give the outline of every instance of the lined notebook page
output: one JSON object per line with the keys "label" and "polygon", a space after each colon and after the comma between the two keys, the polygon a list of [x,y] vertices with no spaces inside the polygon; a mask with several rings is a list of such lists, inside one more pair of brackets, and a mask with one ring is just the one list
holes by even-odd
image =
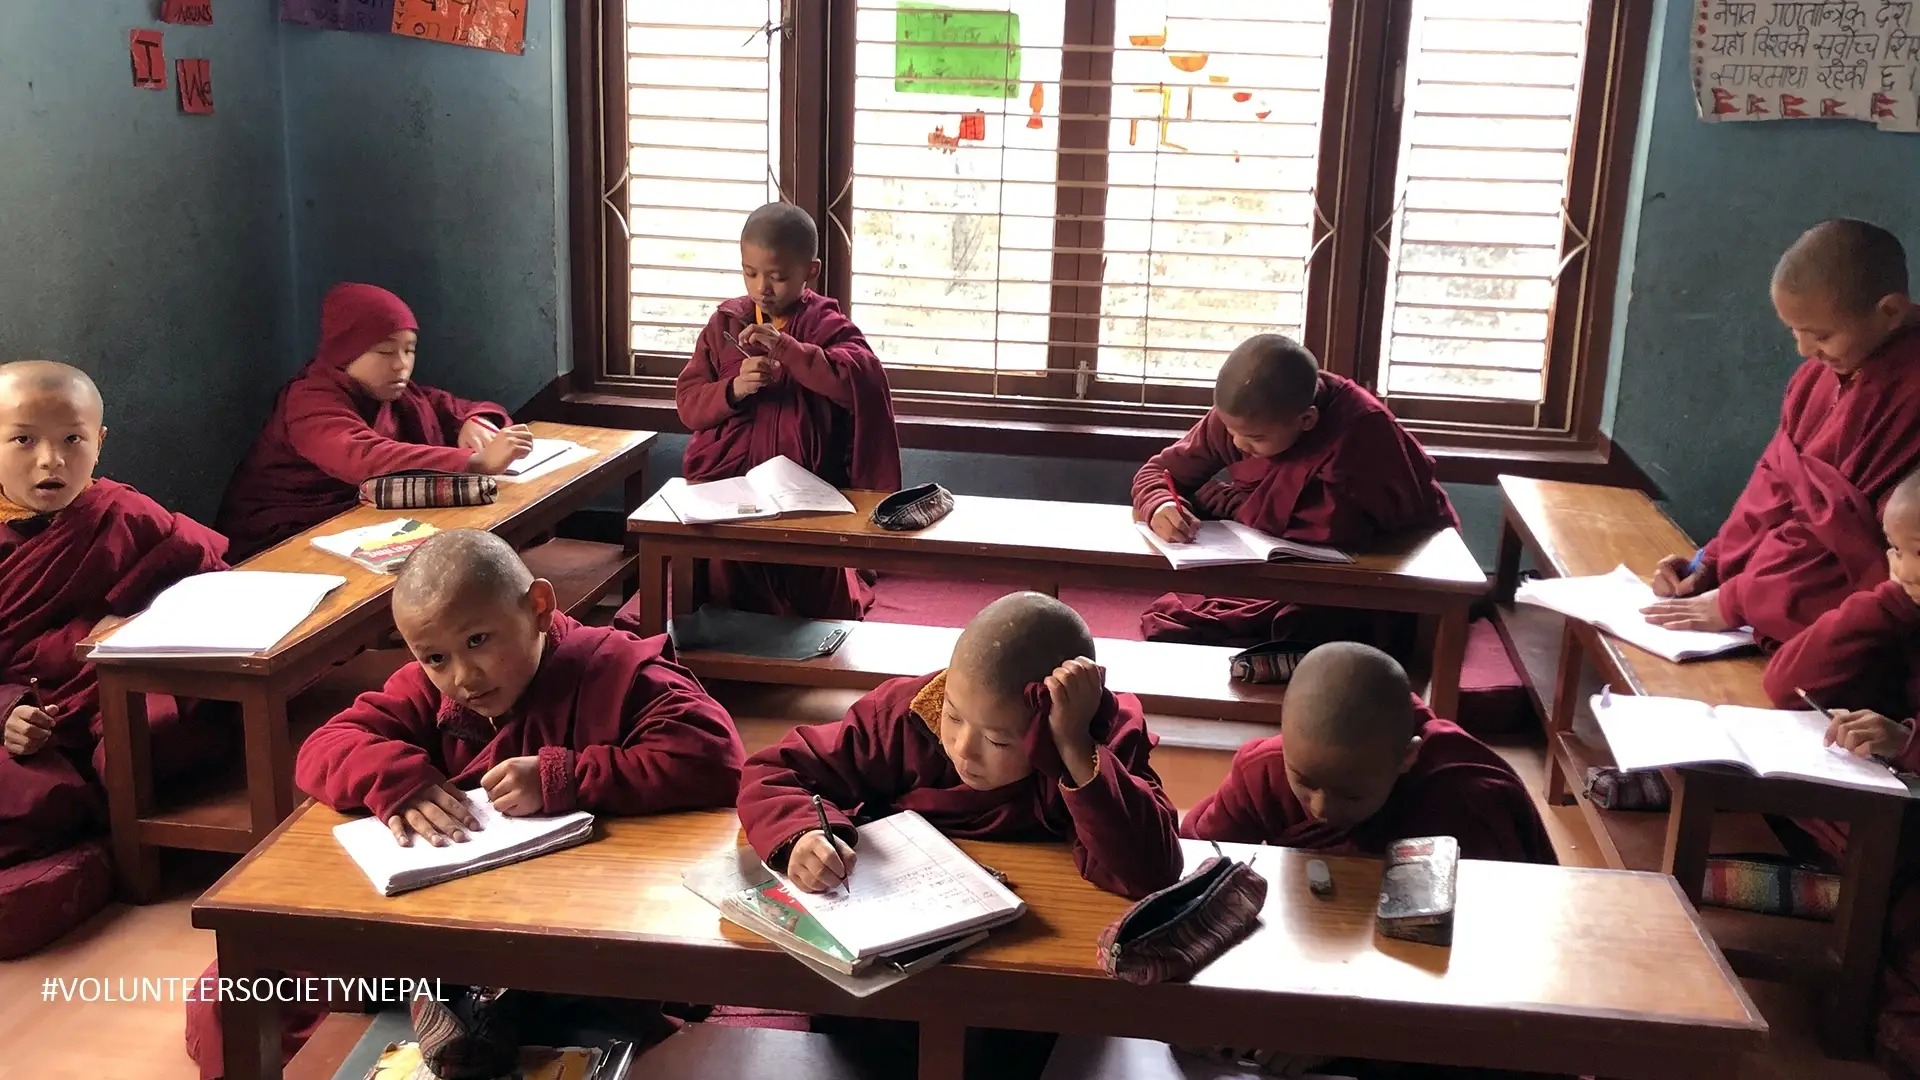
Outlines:
{"label": "lined notebook page", "polygon": [[1716,711],[1756,772],[1764,775],[1787,776],[1903,795],[1909,790],[1886,766],[1874,760],[1825,743],[1828,718],[1816,712],[1771,710],[1721,705]]}
{"label": "lined notebook page", "polygon": [[1024,910],[1024,903],[916,813],[907,811],[862,826],[850,887],[812,895],[786,883],[821,925],[858,958],[879,955],[1009,919]]}
{"label": "lined notebook page", "polygon": [[1166,542],[1156,535],[1147,523],[1136,522],[1136,527],[1153,547],[1163,555],[1176,570],[1194,567],[1253,563],[1263,561],[1262,555],[1253,549],[1240,534],[1221,521],[1201,521],[1195,541],[1183,544]]}
{"label": "lined notebook page", "polygon": [[1753,645],[1750,629],[1716,632],[1675,630],[1651,625],[1640,610],[1657,599],[1651,588],[1623,565],[1604,575],[1533,580],[1520,584],[1515,600],[1541,606],[1594,626],[1662,658],[1676,662],[1710,656]]}
{"label": "lined notebook page", "polygon": [[262,571],[230,570],[197,575],[181,580],[158,595],[147,608],[94,647],[97,655],[238,655],[266,651],[310,615],[327,594],[347,581],[343,576]]}

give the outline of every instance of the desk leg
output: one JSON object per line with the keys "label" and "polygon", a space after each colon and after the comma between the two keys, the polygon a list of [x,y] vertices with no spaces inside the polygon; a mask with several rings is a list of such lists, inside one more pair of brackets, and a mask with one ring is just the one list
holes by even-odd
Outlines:
{"label": "desk leg", "polygon": [[1577,706],[1585,655],[1580,639],[1570,619],[1564,627],[1550,714],[1545,722],[1547,744],[1547,801],[1555,805],[1571,805],[1574,800],[1571,787],[1575,779],[1567,776],[1559,751],[1559,738],[1572,730],[1574,712]]}
{"label": "desk leg", "polygon": [[1823,1049],[1832,1056],[1853,1059],[1866,1058],[1872,1050],[1875,1023],[1874,1006],[1884,927],[1905,807],[1902,800],[1882,799],[1878,814],[1851,822],[1843,864],[1840,905],[1833,928],[1841,964],[1829,993],[1823,996],[1817,1031]]}
{"label": "desk leg", "polygon": [[1521,538],[1511,519],[1503,511],[1501,532],[1499,537],[1496,560],[1495,593],[1496,602],[1503,605],[1511,605],[1514,601],[1518,580],[1522,550]]}
{"label": "desk leg", "polygon": [[126,681],[108,666],[100,666],[97,676],[102,721],[111,842],[121,889],[131,902],[143,904],[151,902],[159,889],[160,869],[157,849],[140,842],[140,821],[153,812],[153,783],[150,734],[144,694],[128,690]]}
{"label": "desk leg", "polygon": [[1434,641],[1431,699],[1429,703],[1438,717],[1449,720],[1457,720],[1461,677],[1468,626],[1469,607],[1462,604],[1441,616]]}
{"label": "desk leg", "polygon": [[[629,517],[645,500],[648,479],[644,459],[639,468],[624,480],[622,497],[623,511],[623,530],[625,526],[624,518]],[[622,600],[631,599],[640,584],[637,575],[622,580]],[[638,535],[631,532],[625,532],[624,549],[632,555],[638,552]]]}
{"label": "desk leg", "polygon": [[242,699],[246,776],[251,829],[254,843],[260,842],[294,810],[293,783],[293,751],[284,689],[269,679],[249,688]]}
{"label": "desk leg", "polygon": [[[266,1000],[233,1000],[243,995],[235,994],[219,1003],[225,1080],[278,1080],[282,1077],[281,1018],[272,993],[262,995]],[[277,979],[281,973],[255,966],[244,947],[228,933],[218,933],[216,939],[218,968],[221,979],[240,980]]]}
{"label": "desk leg", "polygon": [[661,554],[643,539],[638,545],[640,633],[644,636],[653,636],[665,632],[667,596],[669,585],[669,558]]}
{"label": "desk leg", "polygon": [[1662,870],[1673,877],[1689,901],[1698,908],[1703,888],[1716,808],[1711,781],[1689,778],[1684,770],[1670,769],[1662,771],[1672,793]]}
{"label": "desk leg", "polygon": [[965,1062],[966,1026],[947,1021],[924,1021],[919,1022],[917,1080],[964,1080]]}

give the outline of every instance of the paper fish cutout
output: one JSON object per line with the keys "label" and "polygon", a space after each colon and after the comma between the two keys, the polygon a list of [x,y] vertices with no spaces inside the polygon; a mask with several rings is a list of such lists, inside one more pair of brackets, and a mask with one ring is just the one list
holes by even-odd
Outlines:
{"label": "paper fish cutout", "polygon": [[1169,62],[1177,69],[1183,72],[1192,73],[1199,72],[1208,64],[1209,54],[1205,53],[1177,53],[1168,55]]}
{"label": "paper fish cutout", "polygon": [[1164,25],[1157,34],[1149,34],[1129,35],[1129,43],[1135,47],[1152,48],[1164,47],[1167,39],[1167,32]]}

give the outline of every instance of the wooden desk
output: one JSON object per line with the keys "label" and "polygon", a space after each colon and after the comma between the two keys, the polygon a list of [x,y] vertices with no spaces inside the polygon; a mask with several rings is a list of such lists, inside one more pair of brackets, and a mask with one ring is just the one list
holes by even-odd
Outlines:
{"label": "wooden desk", "polygon": [[[1755,977],[1814,982],[1828,989],[1820,998],[1822,1041],[1831,1054],[1860,1057],[1870,1049],[1873,999],[1884,920],[1906,800],[1797,781],[1764,780],[1731,768],[1666,770],[1674,798],[1668,815],[1601,812],[1583,797],[1578,801],[1600,845],[1614,864],[1671,873],[1692,902],[1699,903],[1716,816],[1725,812],[1839,820],[1850,824],[1839,914],[1832,925],[1708,908],[1706,922],[1739,972]],[[1502,476],[1503,526],[1495,591],[1502,605],[1512,603],[1523,548],[1548,577],[1606,574],[1622,564],[1648,580],[1662,557],[1696,551],[1697,545],[1641,491]],[[1752,654],[1675,664],[1574,620],[1566,620],[1548,719],[1550,800],[1569,801],[1571,783],[1590,766],[1614,763],[1606,747],[1585,742],[1573,729],[1585,661],[1616,691],[1766,708],[1772,706],[1761,684],[1766,661]],[[1658,864],[1634,866],[1657,851]]]}
{"label": "wooden desk", "polygon": [[[378,640],[390,626],[389,595],[394,579],[311,547],[309,539],[394,519],[400,513],[359,506],[246,561],[242,569],[337,574],[348,580],[270,651],[249,656],[159,660],[116,658],[96,662],[108,770],[106,780],[116,866],[126,893],[142,902],[153,893],[157,877],[157,848],[172,847],[245,853],[296,807],[287,701],[334,665]],[[570,440],[597,451],[597,455],[524,483],[501,482],[497,502],[486,506],[403,512],[444,529],[467,527],[492,530],[518,547],[541,535],[613,484],[624,484],[625,506],[635,506],[644,492],[644,466],[654,433],[536,422],[531,426],[538,437]],[[158,806],[152,778],[144,693],[157,693],[240,702],[243,717],[245,784],[186,795],[187,805]],[[631,557],[613,548],[605,564],[579,571],[607,583],[628,572]],[[91,653],[91,639],[80,646],[83,658]]]}
{"label": "wooden desk", "polygon": [[[648,634],[665,631],[669,588],[677,615],[690,611],[694,558],[796,565],[845,566],[913,574],[991,579],[1056,594],[1060,585],[1145,588],[1417,614],[1437,618],[1430,703],[1442,717],[1455,717],[1470,607],[1487,592],[1487,579],[1456,530],[1448,529],[1395,550],[1358,556],[1351,566],[1294,561],[1175,571],[1137,532],[1128,506],[957,496],[953,513],[928,529],[911,533],[888,532],[870,523],[870,513],[885,493],[848,491],[855,513],[693,526],[682,524],[658,494],[629,518],[629,532],[639,537],[643,626]],[[945,664],[941,653],[924,670]]]}
{"label": "wooden desk", "polygon": [[[1669,878],[1656,875],[1471,861],[1461,866],[1455,943],[1451,950],[1380,939],[1371,926],[1380,868],[1373,860],[1330,858],[1338,896],[1326,902],[1309,895],[1301,852],[1261,849],[1254,864],[1274,882],[1261,929],[1186,985],[1133,986],[1103,977],[1095,964],[1094,940],[1127,903],[1083,882],[1063,845],[962,843],[971,854],[1007,873],[1031,912],[965,956],[864,1000],[848,997],[763,941],[733,927],[679,883],[683,866],[737,846],[737,819],[725,811],[606,821],[595,843],[392,899],[381,898],[329,834],[343,816],[309,804],[194,904],[193,924],[215,932],[222,976],[245,978],[292,970],[326,975],[416,977],[541,991],[717,1003],[920,1022],[920,1080],[958,1080],[965,1027],[994,1026],[1093,1035],[1124,1034],[1186,1043],[1269,1046],[1312,1053],[1675,1080],[1736,1075],[1740,1056],[1765,1045],[1767,1026]],[[232,1080],[280,1076],[278,1028],[272,1005],[224,1004],[226,1074]],[[1211,849],[1188,844],[1190,863]]]}

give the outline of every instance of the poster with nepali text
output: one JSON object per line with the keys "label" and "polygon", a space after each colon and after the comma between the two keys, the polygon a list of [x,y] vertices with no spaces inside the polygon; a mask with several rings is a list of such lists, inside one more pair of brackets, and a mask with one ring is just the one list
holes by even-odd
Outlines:
{"label": "poster with nepali text", "polygon": [[513,54],[524,53],[528,0],[282,0],[281,19],[286,22],[324,29],[356,32],[387,33]]}
{"label": "poster with nepali text", "polygon": [[1786,119],[1849,119],[1871,122],[1888,131],[1920,132],[1920,28],[1914,24],[1914,0],[1698,0],[1692,31],[1692,74],[1699,115],[1706,122],[1741,122]]}

